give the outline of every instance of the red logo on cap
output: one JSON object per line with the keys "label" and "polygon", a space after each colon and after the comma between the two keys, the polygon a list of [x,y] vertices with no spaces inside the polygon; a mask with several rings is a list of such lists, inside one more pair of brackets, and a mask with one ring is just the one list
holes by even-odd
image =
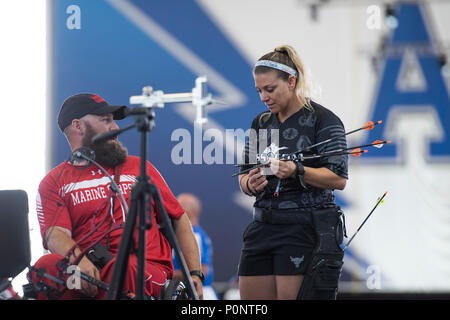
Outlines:
{"label": "red logo on cap", "polygon": [[95,102],[100,103],[105,101],[103,98],[98,95],[92,95],[91,97]]}

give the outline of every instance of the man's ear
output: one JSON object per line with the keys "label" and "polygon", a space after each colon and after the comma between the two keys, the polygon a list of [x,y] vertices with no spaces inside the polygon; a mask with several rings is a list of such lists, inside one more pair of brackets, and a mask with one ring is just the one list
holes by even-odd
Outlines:
{"label": "man's ear", "polygon": [[76,130],[77,131],[81,131],[81,120],[79,119],[73,119],[71,125],[72,129]]}

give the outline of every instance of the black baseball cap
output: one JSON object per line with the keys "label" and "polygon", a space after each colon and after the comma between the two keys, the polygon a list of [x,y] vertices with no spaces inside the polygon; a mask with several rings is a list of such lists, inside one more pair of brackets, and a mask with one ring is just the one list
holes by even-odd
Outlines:
{"label": "black baseball cap", "polygon": [[86,93],[82,93],[71,96],[65,100],[58,114],[58,124],[62,132],[69,125],[71,124],[73,119],[79,119],[88,114],[101,115],[112,113],[114,120],[119,120],[125,118],[126,114],[127,106],[113,106],[108,104],[103,98],[96,94]]}

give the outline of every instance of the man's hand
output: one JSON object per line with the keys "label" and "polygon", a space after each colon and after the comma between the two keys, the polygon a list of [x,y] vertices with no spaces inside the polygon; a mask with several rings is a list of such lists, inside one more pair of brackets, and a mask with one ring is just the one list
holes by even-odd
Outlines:
{"label": "man's hand", "polygon": [[193,283],[198,296],[199,300],[203,300],[203,286],[201,281],[199,277],[195,275],[193,275],[192,277],[191,275],[192,281]]}
{"label": "man's hand", "polygon": [[[173,220],[175,233],[181,250],[186,262],[187,267],[191,270],[200,270],[201,266],[200,253],[198,245],[192,230],[192,226],[188,217],[186,213],[183,213],[179,218]],[[202,284],[198,276],[192,276],[192,280],[194,284],[196,292],[199,297],[203,297]]]}
{"label": "man's hand", "polygon": [[[101,280],[100,277],[100,272],[95,266],[88,258],[84,257],[83,257],[79,263],[78,266],[80,268],[80,272],[82,272],[90,276],[99,280]],[[80,290],[83,294],[94,298],[98,293],[98,288],[94,285],[84,280],[81,280],[81,288]]]}
{"label": "man's hand", "polygon": [[[56,253],[64,257],[71,248],[75,247],[76,243],[71,237],[71,232],[64,228],[55,226],[48,229],[45,236],[48,245],[48,249],[53,253]],[[78,264],[80,271],[90,276],[100,280],[100,272],[91,261],[87,257],[83,257]],[[98,291],[97,287],[89,283],[84,280],[81,280],[81,287],[80,291],[84,294],[91,297],[95,297]],[[74,254],[70,258],[70,262],[73,263],[75,257],[82,253],[79,248],[74,248]]]}

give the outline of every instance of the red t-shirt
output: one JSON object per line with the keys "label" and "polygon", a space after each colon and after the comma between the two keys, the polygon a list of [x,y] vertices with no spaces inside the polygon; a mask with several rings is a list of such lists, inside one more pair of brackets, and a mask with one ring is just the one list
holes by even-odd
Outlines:
{"label": "red t-shirt", "polygon": [[[37,213],[44,247],[48,248],[44,237],[46,230],[52,226],[58,226],[70,230],[73,238],[82,250],[89,248],[95,242],[100,239],[103,245],[109,245],[109,251],[115,256],[117,252],[123,230],[125,211],[118,195],[114,196],[110,189],[111,180],[97,166],[77,167],[65,161],[49,172],[41,182],[37,196]],[[152,226],[147,232],[146,237],[147,243],[146,260],[159,263],[173,269],[172,262],[171,249],[166,239],[159,230],[156,220],[156,206],[152,202]],[[147,174],[150,178],[150,182],[156,185],[159,190],[164,207],[169,217],[178,218],[185,212],[157,170],[147,161]],[[131,190],[140,174],[140,157],[128,156],[127,161],[120,166],[120,181],[118,185],[129,207]],[[106,171],[114,178],[114,168],[105,167]],[[111,212],[112,197],[114,200],[114,211]]]}

